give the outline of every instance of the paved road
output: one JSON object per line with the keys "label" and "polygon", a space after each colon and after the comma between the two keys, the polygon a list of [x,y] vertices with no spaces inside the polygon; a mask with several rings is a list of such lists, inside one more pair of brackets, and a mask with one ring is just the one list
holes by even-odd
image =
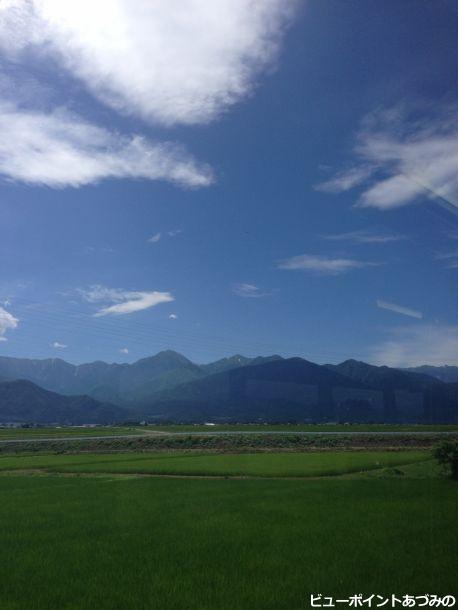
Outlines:
{"label": "paved road", "polygon": [[213,431],[191,432],[149,432],[141,434],[116,435],[94,436],[77,436],[57,437],[37,438],[31,437],[27,438],[5,439],[0,440],[0,444],[25,443],[33,442],[42,443],[53,441],[56,442],[94,440],[105,440],[128,439],[171,436],[213,436],[236,435],[288,435],[311,436],[401,436],[409,435],[412,436],[420,436],[439,435],[443,436],[454,435],[458,435],[458,431],[376,431],[378,432],[364,431],[359,432],[353,431],[273,431]]}

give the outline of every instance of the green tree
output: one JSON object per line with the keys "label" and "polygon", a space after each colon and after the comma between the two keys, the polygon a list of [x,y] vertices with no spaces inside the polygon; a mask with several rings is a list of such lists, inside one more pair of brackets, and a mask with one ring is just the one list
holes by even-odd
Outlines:
{"label": "green tree", "polygon": [[448,469],[451,473],[451,477],[458,480],[458,441],[443,441],[439,446],[435,448],[434,453],[435,458]]}

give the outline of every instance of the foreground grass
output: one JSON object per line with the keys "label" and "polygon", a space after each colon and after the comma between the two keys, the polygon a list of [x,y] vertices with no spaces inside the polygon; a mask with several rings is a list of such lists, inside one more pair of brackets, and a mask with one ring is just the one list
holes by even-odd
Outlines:
{"label": "foreground grass", "polygon": [[0,457],[0,471],[42,469],[49,472],[76,473],[123,473],[175,475],[201,475],[277,477],[309,477],[335,475],[372,470],[424,461],[430,457],[430,453],[423,451],[364,451],[350,452],[327,451],[325,452],[290,453],[222,454],[163,453],[151,454],[147,453],[55,455]]}
{"label": "foreground grass", "polygon": [[309,608],[309,594],[317,592],[342,597],[358,592],[388,594],[456,593],[458,532],[456,527],[458,486],[449,480],[324,479],[304,481],[74,478],[0,477],[1,610],[292,610]]}

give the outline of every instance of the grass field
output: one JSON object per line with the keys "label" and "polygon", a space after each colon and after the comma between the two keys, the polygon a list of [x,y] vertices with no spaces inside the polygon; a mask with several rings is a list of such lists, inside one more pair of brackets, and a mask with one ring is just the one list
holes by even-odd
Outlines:
{"label": "grass field", "polygon": [[50,472],[143,474],[219,476],[289,477],[304,477],[325,476],[372,470],[427,460],[431,457],[429,452],[417,451],[383,451],[327,452],[287,453],[228,454],[200,454],[166,453],[152,454],[148,453],[56,455],[9,457],[0,457],[0,471],[42,469]]}
{"label": "grass field", "polygon": [[0,607],[4,610],[287,610],[309,608],[309,595],[316,592],[342,597],[357,593],[456,593],[458,533],[456,526],[458,486],[449,480],[320,479],[316,480],[223,480],[90,477],[81,478],[9,476],[0,478],[0,542],[1,546]]}
{"label": "grass field", "polygon": [[316,433],[333,432],[405,432],[409,431],[422,432],[454,432],[458,431],[458,425],[450,424],[438,425],[394,424],[290,424],[280,424],[276,425],[264,424],[228,424],[206,425],[191,425],[181,424],[179,425],[150,425],[145,429],[149,431],[178,432],[232,432],[239,431],[268,432],[272,431],[277,432],[312,432]]}
{"label": "grass field", "polygon": [[144,432],[144,428],[138,427],[96,426],[98,427],[69,427],[17,428],[0,428],[0,440],[4,439],[41,438],[65,437],[102,436],[133,434],[139,434]]}
{"label": "grass field", "polygon": [[374,433],[381,432],[458,432],[458,425],[343,425],[325,424],[321,425],[294,424],[274,425],[252,424],[233,424],[209,426],[205,425],[186,425],[181,425],[118,426],[76,427],[10,428],[0,428],[0,440],[53,438],[92,437],[105,436],[116,436],[158,433],[197,433],[202,432],[209,433],[232,432],[285,432],[289,433],[300,432],[324,433],[341,432],[351,433],[360,432],[370,432]]}

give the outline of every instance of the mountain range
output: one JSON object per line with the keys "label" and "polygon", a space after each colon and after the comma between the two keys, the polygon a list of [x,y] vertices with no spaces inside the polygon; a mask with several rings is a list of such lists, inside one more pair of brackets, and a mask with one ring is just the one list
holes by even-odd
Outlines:
{"label": "mountain range", "polygon": [[439,366],[423,365],[421,366],[413,367],[405,369],[404,370],[417,373],[422,373],[436,378],[444,382],[449,383],[453,383],[458,382],[458,366],[449,366],[451,365]]}
{"label": "mountain range", "polygon": [[435,376],[422,371],[397,369],[384,366],[378,367],[351,359],[337,365],[319,365],[300,358],[284,358],[277,356],[250,358],[237,355],[204,365],[196,364],[177,352],[168,350],[130,364],[111,364],[99,361],[76,366],[60,359],[38,360],[0,357],[0,422],[106,423],[134,419],[187,422],[217,421],[222,422],[323,422],[328,421],[361,422],[458,422],[458,384],[445,382],[440,379],[442,368],[449,370],[457,367],[432,367]]}
{"label": "mountain range", "polygon": [[7,423],[15,422],[24,423],[51,424],[102,424],[125,419],[125,414],[123,409],[114,405],[100,402],[88,396],[64,396],[44,389],[29,381],[22,380],[0,382],[0,422]]}

